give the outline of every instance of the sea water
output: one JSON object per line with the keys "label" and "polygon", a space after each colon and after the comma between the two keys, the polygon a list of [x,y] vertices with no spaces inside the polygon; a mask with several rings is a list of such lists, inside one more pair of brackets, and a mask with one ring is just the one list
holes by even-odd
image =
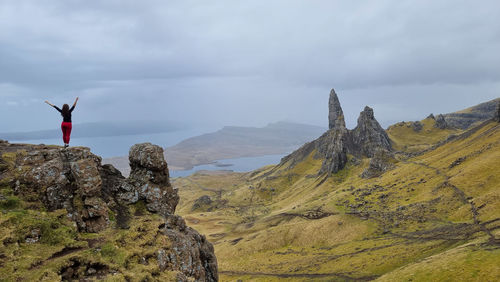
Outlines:
{"label": "sea water", "polygon": [[269,155],[254,157],[250,157],[238,158],[219,160],[211,164],[202,165],[196,166],[190,170],[182,170],[178,171],[174,170],[170,170],[170,177],[185,177],[199,171],[206,170],[212,171],[219,170],[225,170],[237,172],[246,172],[254,170],[264,166],[274,164],[278,164],[284,156],[288,154],[278,154],[276,155]]}

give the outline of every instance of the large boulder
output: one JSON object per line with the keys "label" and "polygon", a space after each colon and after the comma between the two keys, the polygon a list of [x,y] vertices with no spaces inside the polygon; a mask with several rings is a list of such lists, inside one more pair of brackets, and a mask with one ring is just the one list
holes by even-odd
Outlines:
{"label": "large boulder", "polygon": [[152,212],[157,212],[163,215],[173,214],[178,203],[179,199],[178,195],[169,182],[169,173],[167,164],[164,158],[163,149],[159,146],[148,143],[143,143],[132,146],[129,152],[129,159],[131,168],[131,172],[128,181],[132,186],[136,187],[139,198],[145,200],[147,209]]}

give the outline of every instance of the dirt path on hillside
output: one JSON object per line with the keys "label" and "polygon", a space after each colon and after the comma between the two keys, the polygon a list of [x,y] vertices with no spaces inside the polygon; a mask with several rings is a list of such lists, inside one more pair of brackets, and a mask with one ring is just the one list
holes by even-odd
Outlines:
{"label": "dirt path on hillside", "polygon": [[370,281],[379,277],[377,276],[372,276],[356,277],[356,278],[348,276],[347,274],[341,273],[313,273],[309,274],[295,273],[276,273],[254,272],[250,272],[228,271],[219,271],[220,274],[231,276],[263,276],[283,278],[312,278],[310,279],[319,278],[327,278],[329,277],[334,278],[338,278],[342,279],[346,281]]}
{"label": "dirt path on hillside", "polygon": [[490,229],[487,228],[486,223],[479,222],[479,214],[478,209],[475,204],[472,197],[468,196],[464,191],[455,185],[450,182],[450,178],[447,174],[442,173],[440,169],[429,165],[424,163],[412,161],[403,161],[404,163],[408,163],[417,165],[422,166],[435,171],[437,175],[442,176],[445,180],[438,186],[439,188],[446,187],[452,189],[459,199],[463,204],[470,204],[470,210],[471,214],[474,224],[478,226],[484,233],[489,236],[489,243],[497,245],[500,245],[500,239],[497,239],[493,234]]}

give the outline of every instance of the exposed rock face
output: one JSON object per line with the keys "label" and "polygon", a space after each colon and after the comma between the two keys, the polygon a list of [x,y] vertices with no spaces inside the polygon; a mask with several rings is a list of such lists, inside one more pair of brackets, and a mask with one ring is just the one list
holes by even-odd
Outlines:
{"label": "exposed rock face", "polygon": [[169,176],[168,167],[163,155],[163,150],[161,147],[147,143],[132,145],[129,154],[129,159],[131,168],[131,172],[127,182],[137,188],[139,199],[145,200],[148,210],[152,212],[157,212],[163,215],[173,214],[179,200],[177,193],[173,189],[169,181]]}
{"label": "exposed rock face", "polygon": [[356,128],[352,131],[353,141],[355,145],[361,154],[369,157],[373,157],[375,153],[378,149],[392,150],[391,142],[387,134],[377,121],[374,116],[373,109],[367,106],[366,106],[363,112],[360,113],[358,120],[358,124]]}
{"label": "exposed rock face", "polygon": [[198,282],[202,277],[204,281],[218,281],[217,266],[217,262],[212,244],[207,241],[205,236],[201,235],[193,229],[187,226],[181,217],[174,215],[168,215],[165,226],[160,232],[170,238],[172,245],[169,249],[162,249],[157,251],[157,257],[159,264],[161,270],[169,269],[170,270],[181,270],[184,275],[188,277],[196,277]]}
{"label": "exposed rock face", "polygon": [[348,130],[344,127],[342,128],[335,128],[328,131],[324,134],[318,140],[317,150],[317,154],[324,159],[322,166],[319,173],[335,173],[344,168],[347,162],[348,145],[350,142],[350,138]]}
{"label": "exposed rock face", "polygon": [[375,153],[374,157],[370,160],[369,167],[362,173],[361,178],[371,178],[376,177],[381,175],[385,172],[393,168],[396,161],[393,154],[389,151],[382,149],[378,149]]}
{"label": "exposed rock face", "polygon": [[109,227],[110,210],[116,215],[117,227],[128,228],[131,217],[128,206],[143,201],[148,211],[164,216],[165,223],[159,233],[168,237],[171,243],[157,251],[159,269],[177,271],[181,273],[180,281],[194,280],[199,281],[217,281],[217,263],[212,246],[205,238],[194,230],[186,226],[183,219],[173,214],[179,199],[177,192],[170,186],[168,167],[164,159],[162,147],[146,143],[134,145],[130,150],[131,176],[125,179],[112,165],[101,165],[101,158],[91,153],[87,147],[72,147],[65,149],[59,147],[39,145],[18,145],[0,141],[0,156],[8,152],[15,161],[15,169],[5,167],[3,157],[0,157],[0,165],[4,164],[0,173],[1,178],[9,178],[15,194],[34,206],[41,205],[48,210],[66,209],[70,218],[76,223],[79,231],[86,232],[99,232]]}
{"label": "exposed rock face", "polygon": [[306,144],[288,156],[282,159],[281,164],[289,162],[292,167],[305,158],[316,149],[315,158],[323,158],[323,164],[319,171],[320,174],[326,173],[328,174],[335,173],[344,168],[348,161],[348,154],[358,157],[373,157],[376,151],[381,149],[388,151],[392,150],[391,142],[385,131],[375,119],[373,111],[370,107],[366,107],[358,119],[358,124],[356,128],[351,131],[346,128],[343,112],[337,95],[333,89],[330,91],[329,108],[329,130],[319,138],[311,142]]}
{"label": "exposed rock face", "polygon": [[483,103],[459,112],[444,114],[448,127],[455,128],[466,129],[478,122],[489,120],[494,116],[497,109],[497,106],[500,101],[500,98],[499,98]]}
{"label": "exposed rock face", "polygon": [[441,129],[446,129],[448,126],[446,121],[443,115],[441,114],[439,114],[436,119],[436,121],[434,127]]}
{"label": "exposed rock face", "polygon": [[338,97],[334,89],[332,89],[330,93],[329,102],[329,129],[340,128],[345,128],[345,122],[342,108],[341,107]]}
{"label": "exposed rock face", "polygon": [[497,106],[494,118],[495,121],[500,122],[500,100],[497,104]]}
{"label": "exposed rock face", "polygon": [[317,138],[315,146],[317,151],[316,156],[324,159],[322,166],[319,173],[335,173],[345,167],[347,160],[348,147],[350,143],[350,134],[346,127],[343,112],[337,95],[333,88],[330,93],[329,102],[329,130],[318,139]]}
{"label": "exposed rock face", "polygon": [[101,197],[101,188],[102,182],[99,172],[100,158],[92,154],[88,148],[71,148],[67,150],[46,147],[45,149],[29,151],[24,154],[17,154],[17,165],[21,172],[16,179],[14,191],[25,198],[34,202],[41,201],[47,210],[52,211],[58,209],[65,208],[71,217],[77,224],[79,230],[87,232],[97,232],[106,228],[109,222],[108,213],[108,207]]}

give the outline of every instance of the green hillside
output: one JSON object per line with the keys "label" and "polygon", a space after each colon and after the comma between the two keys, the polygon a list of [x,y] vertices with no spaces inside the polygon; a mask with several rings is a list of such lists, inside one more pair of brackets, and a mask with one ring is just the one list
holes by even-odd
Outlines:
{"label": "green hillside", "polygon": [[[500,182],[500,123],[490,121],[466,131],[434,128],[431,119],[422,121],[423,129],[417,132],[401,125],[392,126],[388,131],[396,149],[416,152],[418,148],[427,150],[421,154],[396,153],[397,160],[393,169],[376,178],[366,179],[359,177],[368,166],[369,159],[358,160],[350,155],[347,167],[330,177],[317,175],[323,160],[314,158],[315,152],[310,152],[305,160],[293,166],[288,163],[268,167],[246,174],[200,172],[188,178],[175,178],[173,185],[179,189],[180,201],[178,212],[186,219],[188,224],[207,236],[214,245],[222,281],[244,280],[267,281],[281,280],[300,281],[308,280],[323,281],[377,280],[384,281],[424,281],[437,280],[460,281],[495,281],[500,275],[500,190],[498,186]],[[210,196],[210,201],[196,201],[203,195]],[[450,134],[457,134],[445,142]]]}

